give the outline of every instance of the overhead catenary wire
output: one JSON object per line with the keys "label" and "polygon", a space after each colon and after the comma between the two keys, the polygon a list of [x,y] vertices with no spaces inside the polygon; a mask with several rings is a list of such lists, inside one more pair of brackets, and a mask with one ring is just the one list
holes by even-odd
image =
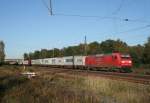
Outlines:
{"label": "overhead catenary wire", "polygon": [[[142,26],[134,28],[129,29],[124,31],[120,31],[115,34],[119,35],[123,35],[121,34],[126,33],[134,32],[145,29],[150,28],[150,24],[148,25]],[[109,34],[105,32],[101,33],[103,32],[99,33],[95,33],[98,34],[107,35]]]}
{"label": "overhead catenary wire", "polygon": [[[48,4],[44,1],[46,0],[41,0],[43,4],[48,10],[51,16],[53,15],[54,16],[62,16],[71,17],[75,17],[90,18],[97,18],[102,20],[105,19],[115,20],[113,19],[126,22],[134,22],[141,23],[145,23],[149,24],[150,22],[150,21],[140,20],[137,19],[137,20],[126,18],[117,17],[109,16],[98,16],[94,15],[96,16],[92,15],[87,15],[73,14],[58,13],[55,13],[51,10],[53,10],[52,7],[52,1],[50,0],[49,3],[49,7]],[[123,1],[125,0],[122,0],[121,4],[120,5],[116,11],[113,12],[119,12],[119,11],[121,8],[123,4]]]}
{"label": "overhead catenary wire", "polygon": [[58,16],[66,16],[70,17],[68,16],[72,17],[76,17],[89,18],[97,18],[102,20],[103,19],[117,20],[127,22],[132,22],[141,23],[145,23],[150,24],[150,21],[142,20],[135,19],[123,18],[119,17],[107,16],[96,16],[92,15],[94,16],[86,15],[72,14],[56,13],[53,13],[53,15]]}
{"label": "overhead catenary wire", "polygon": [[[149,21],[141,20],[137,20],[139,19],[135,20],[136,19],[132,20],[134,19],[122,18],[118,17],[104,16],[105,17],[99,16],[91,16],[83,15],[71,14],[57,13],[53,13],[52,10],[52,4],[51,0],[48,2],[50,2],[50,6],[48,6],[46,2],[43,0],[41,0],[43,4],[48,10],[50,13],[50,14],[54,16],[54,15],[57,16],[68,16],[77,17],[81,17],[86,18],[84,17],[88,18],[92,18],[107,19],[118,20],[128,22],[134,22],[145,23],[150,24],[150,22]],[[117,33],[121,33],[132,32],[132,31],[144,29],[150,27],[150,25],[146,25],[146,26],[135,28],[125,31],[119,32]],[[121,8],[123,4],[124,0],[122,0],[120,6],[118,8],[113,14],[116,12],[116,13],[119,12],[119,11]]]}
{"label": "overhead catenary wire", "polygon": [[51,5],[47,6],[49,5],[44,1],[46,0],[41,0],[43,4],[48,10],[51,16],[53,15],[52,8],[52,1],[50,0],[49,3]]}
{"label": "overhead catenary wire", "polygon": [[112,15],[116,15],[121,9],[123,5],[124,1],[125,0],[121,0],[121,3],[120,4],[116,10],[112,12]]}
{"label": "overhead catenary wire", "polygon": [[[114,11],[109,15],[117,15],[117,14],[121,9],[123,5],[124,1],[125,0],[121,0],[121,1],[118,7],[116,7],[118,8],[114,10],[116,11]],[[112,22],[114,26],[113,30],[114,28],[114,35],[118,33],[118,29],[117,24],[118,24],[116,19],[113,19],[113,22]],[[125,22],[125,19],[124,20]]]}
{"label": "overhead catenary wire", "polygon": [[[150,28],[150,24],[148,25],[142,26],[134,28],[129,29],[124,31],[117,32],[117,34],[128,33],[129,32],[133,32],[141,30],[148,28]],[[100,33],[101,34],[107,34],[105,33]],[[98,33],[98,34],[99,34],[99,33]]]}
{"label": "overhead catenary wire", "polygon": [[150,28],[150,24],[148,25],[143,26],[135,28],[134,28],[124,31],[118,32],[118,34],[131,32],[135,31],[133,32],[140,30],[148,28]]}

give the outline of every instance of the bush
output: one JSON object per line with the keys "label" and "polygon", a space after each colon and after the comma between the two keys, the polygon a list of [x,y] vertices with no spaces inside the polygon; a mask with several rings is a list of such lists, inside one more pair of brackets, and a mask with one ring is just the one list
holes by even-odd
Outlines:
{"label": "bush", "polygon": [[23,77],[14,76],[6,75],[7,76],[0,77],[0,101],[3,97],[3,95],[4,97],[6,93],[7,95],[7,91],[8,91],[17,86],[20,85],[28,80],[27,78]]}

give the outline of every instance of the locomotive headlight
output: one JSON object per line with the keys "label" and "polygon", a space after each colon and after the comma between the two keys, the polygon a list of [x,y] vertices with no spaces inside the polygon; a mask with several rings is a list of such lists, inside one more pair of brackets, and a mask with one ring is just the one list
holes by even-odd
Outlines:
{"label": "locomotive headlight", "polygon": [[125,61],[121,61],[121,63],[125,63]]}
{"label": "locomotive headlight", "polygon": [[130,61],[128,61],[128,63],[133,63]]}

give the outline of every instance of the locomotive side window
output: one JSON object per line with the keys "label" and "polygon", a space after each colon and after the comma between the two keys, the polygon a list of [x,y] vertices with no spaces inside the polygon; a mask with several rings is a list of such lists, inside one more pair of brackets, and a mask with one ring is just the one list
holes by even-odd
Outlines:
{"label": "locomotive side window", "polygon": [[99,56],[94,58],[99,59],[104,58],[104,56],[103,56]]}
{"label": "locomotive side window", "polygon": [[66,59],[66,62],[73,62],[73,59]]}
{"label": "locomotive side window", "polygon": [[117,59],[117,56],[112,56],[112,57],[114,60]]}
{"label": "locomotive side window", "polygon": [[55,64],[55,59],[52,59],[52,64]]}
{"label": "locomotive side window", "polygon": [[77,59],[77,62],[82,62],[82,59]]}
{"label": "locomotive side window", "polygon": [[48,63],[48,60],[45,60],[45,63]]}

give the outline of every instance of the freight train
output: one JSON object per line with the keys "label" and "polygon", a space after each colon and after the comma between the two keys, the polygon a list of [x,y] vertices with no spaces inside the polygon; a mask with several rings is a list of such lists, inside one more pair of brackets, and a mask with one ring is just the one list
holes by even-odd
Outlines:
{"label": "freight train", "polygon": [[85,56],[69,56],[63,57],[47,58],[41,59],[29,60],[25,60],[20,64],[27,65],[31,65],[46,66],[59,67],[66,68],[83,69],[90,70],[88,69],[97,70],[111,70],[109,71],[115,70],[119,70],[121,72],[126,72],[131,71],[132,64],[132,60],[129,54],[124,54],[120,53],[116,52],[118,53],[104,54],[93,55]]}

